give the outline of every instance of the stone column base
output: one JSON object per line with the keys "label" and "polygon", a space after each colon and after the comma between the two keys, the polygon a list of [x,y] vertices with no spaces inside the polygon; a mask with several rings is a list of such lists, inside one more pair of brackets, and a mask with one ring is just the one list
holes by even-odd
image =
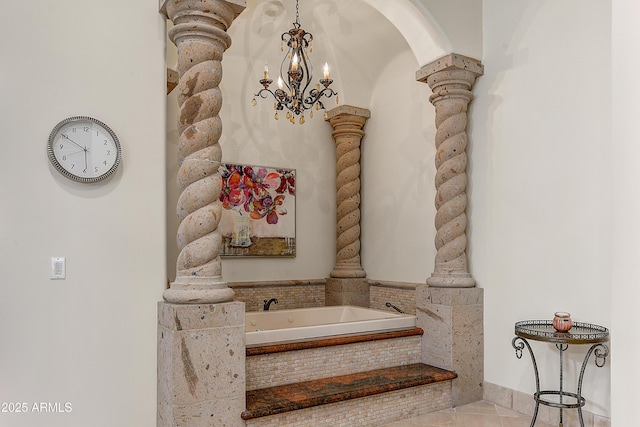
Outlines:
{"label": "stone column base", "polygon": [[369,285],[367,279],[363,278],[327,278],[325,288],[325,306],[348,305],[354,305],[364,307],[370,307],[370,300]]}
{"label": "stone column base", "polygon": [[416,304],[417,326],[424,330],[422,345],[422,362],[431,365],[456,372],[459,377],[452,382],[452,406],[454,407],[482,400],[483,396],[484,366],[483,301],[483,288],[435,288],[423,285],[416,288]]}
{"label": "stone column base", "polygon": [[245,314],[244,303],[234,302],[217,304],[185,305],[160,302],[158,306],[158,400],[157,427],[206,427],[215,426],[244,427],[245,423],[240,417],[246,406],[245,389]]}

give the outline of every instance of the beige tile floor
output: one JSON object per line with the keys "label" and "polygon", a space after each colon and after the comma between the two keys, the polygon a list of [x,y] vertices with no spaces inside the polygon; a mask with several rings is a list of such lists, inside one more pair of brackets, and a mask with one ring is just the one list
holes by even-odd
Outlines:
{"label": "beige tile floor", "polygon": [[[509,409],[503,408],[492,403],[484,401],[480,401],[466,405],[421,416],[388,424],[383,427],[529,427],[531,422],[531,417]],[[543,423],[539,420],[536,420],[535,427],[552,427],[548,424]]]}

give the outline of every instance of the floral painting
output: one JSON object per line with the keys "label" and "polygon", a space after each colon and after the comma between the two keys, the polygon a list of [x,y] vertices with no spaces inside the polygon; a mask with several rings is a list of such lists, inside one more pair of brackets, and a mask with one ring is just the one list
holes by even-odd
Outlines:
{"label": "floral painting", "polygon": [[295,169],[291,169],[223,163],[220,168],[222,183],[220,198],[223,208],[222,218],[219,227],[222,237],[222,256],[295,256],[296,251],[295,230]]}

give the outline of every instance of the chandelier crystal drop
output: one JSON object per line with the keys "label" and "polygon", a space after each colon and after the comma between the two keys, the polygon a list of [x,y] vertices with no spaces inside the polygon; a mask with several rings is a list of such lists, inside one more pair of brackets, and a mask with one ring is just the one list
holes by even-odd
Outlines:
{"label": "chandelier crystal drop", "polygon": [[296,0],[296,20],[293,24],[293,28],[281,35],[281,50],[283,51],[286,43],[287,49],[280,67],[280,74],[277,80],[277,89],[271,91],[270,86],[273,80],[269,78],[268,64],[264,66],[263,78],[258,81],[264,87],[252,98],[252,106],[258,105],[255,97],[266,99],[271,95],[275,99],[274,107],[276,111],[274,118],[278,120],[278,111],[287,110],[287,118],[292,124],[296,123],[296,116],[300,116],[298,123],[303,124],[306,120],[304,114],[306,110],[310,110],[309,118],[313,118],[313,113],[311,109],[315,106],[316,110],[325,109],[322,98],[330,98],[335,95],[338,104],[337,92],[329,87],[334,81],[330,79],[329,66],[325,63],[323,69],[323,77],[315,87],[310,87],[313,79],[313,67],[308,55],[313,51],[312,43],[313,35],[302,29],[299,20],[299,0]]}

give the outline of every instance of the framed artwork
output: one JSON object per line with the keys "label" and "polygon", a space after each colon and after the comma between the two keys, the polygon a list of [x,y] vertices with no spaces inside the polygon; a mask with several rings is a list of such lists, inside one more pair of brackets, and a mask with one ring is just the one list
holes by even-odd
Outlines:
{"label": "framed artwork", "polygon": [[296,173],[295,169],[290,169],[229,163],[223,163],[220,168],[222,183],[220,198],[223,209],[221,220],[218,227],[222,237],[222,247],[221,256],[267,256],[294,257],[296,253],[295,214],[295,195]]}

